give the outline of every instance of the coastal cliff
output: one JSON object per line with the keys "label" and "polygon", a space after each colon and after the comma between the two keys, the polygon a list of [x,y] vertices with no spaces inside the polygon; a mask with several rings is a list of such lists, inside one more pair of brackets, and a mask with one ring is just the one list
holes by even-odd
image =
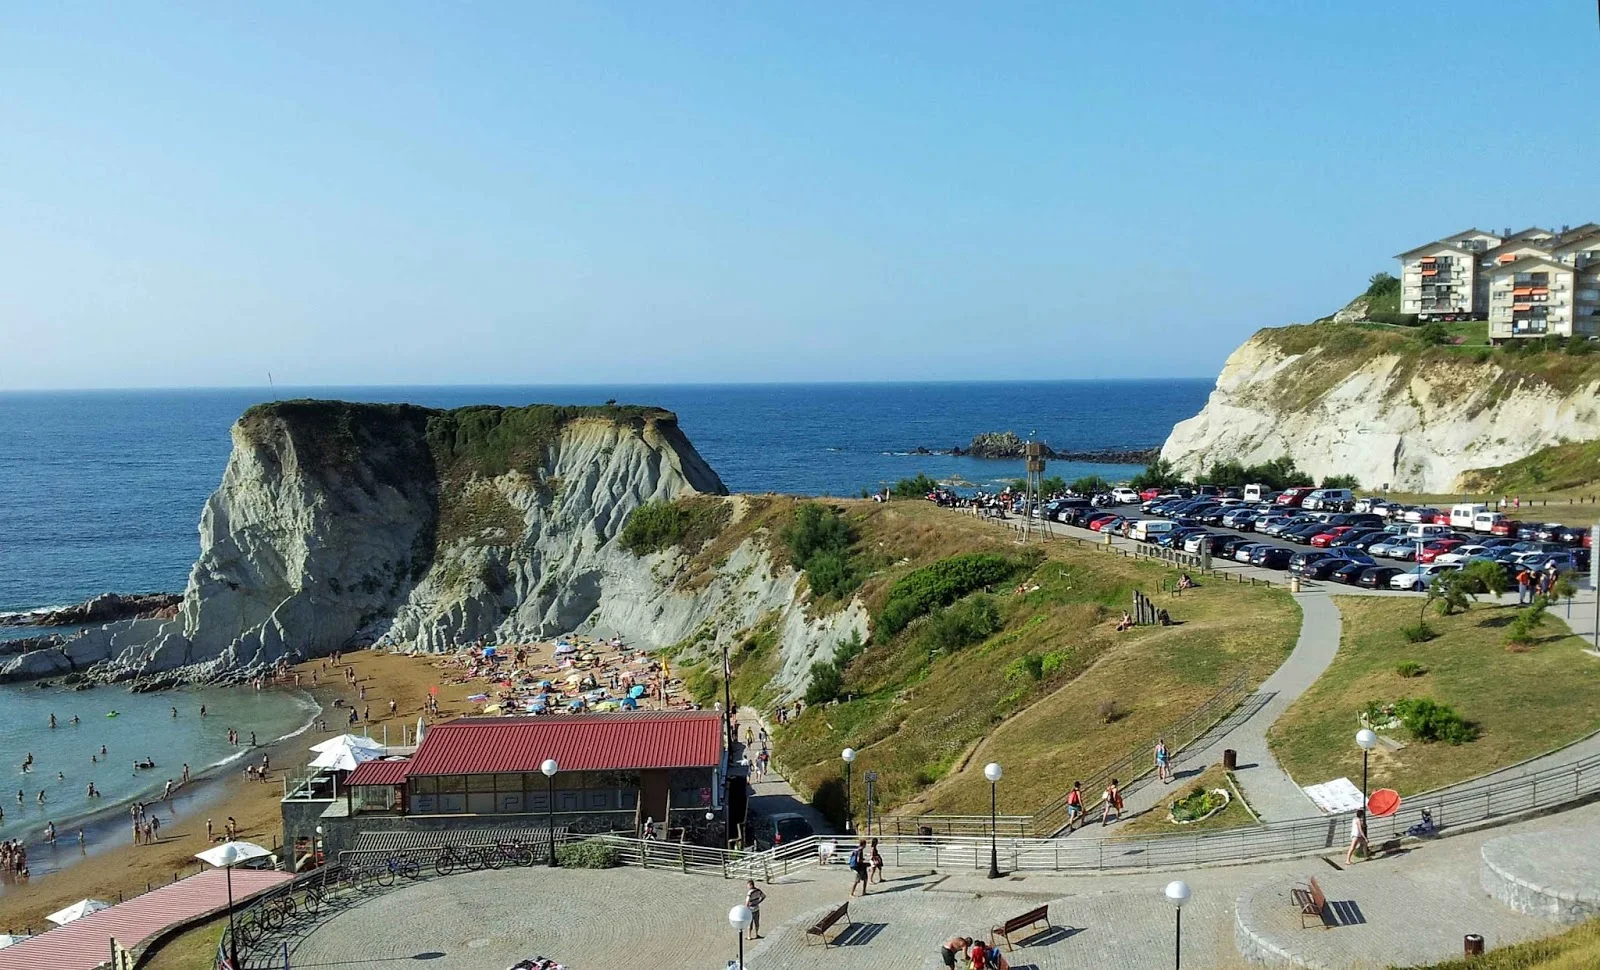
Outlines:
{"label": "coastal cliff", "polygon": [[780,631],[787,689],[798,690],[815,655],[827,657],[837,640],[865,629],[865,612],[855,606],[817,621],[806,618],[797,571],[774,567],[763,545],[747,541],[692,588],[671,582],[677,550],[636,557],[616,541],[629,515],[642,504],[698,495],[726,496],[726,489],[665,410],[637,407],[476,407],[442,411],[412,406],[295,400],[253,407],[232,428],[233,449],[221,483],[201,512],[201,550],[176,615],[109,623],[50,648],[21,654],[0,668],[0,681],[78,673],[99,681],[133,681],[145,685],[238,678],[284,658],[307,658],[382,642],[397,648],[444,652],[483,637],[502,642],[583,630],[662,647],[695,635],[702,650],[772,614]]}
{"label": "coastal cliff", "polygon": [[1259,331],[1229,357],[1202,412],[1175,426],[1160,454],[1183,473],[1200,475],[1215,462],[1237,461],[1249,465],[1287,456],[1311,476],[1354,475],[1365,487],[1441,493],[1460,489],[1465,472],[1510,463],[1551,445],[1600,438],[1600,364],[1595,357],[1544,352],[1519,354],[1480,348],[1423,345],[1408,333],[1340,323],[1325,323]]}

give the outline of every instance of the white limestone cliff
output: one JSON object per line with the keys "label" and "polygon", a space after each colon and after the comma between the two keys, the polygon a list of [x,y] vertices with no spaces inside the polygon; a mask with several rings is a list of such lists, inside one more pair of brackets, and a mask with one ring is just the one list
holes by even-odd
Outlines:
{"label": "white limestone cliff", "polygon": [[1600,384],[1591,382],[1569,389],[1461,351],[1419,357],[1401,340],[1382,340],[1323,329],[1336,339],[1320,344],[1307,327],[1260,331],[1230,355],[1202,412],[1174,427],[1160,454],[1185,474],[1200,474],[1215,461],[1238,461],[1247,465],[1287,456],[1312,476],[1353,474],[1363,486],[1435,493],[1454,492],[1464,471],[1502,465],[1559,442],[1600,439]]}
{"label": "white limestone cliff", "polygon": [[808,618],[797,571],[774,567],[762,544],[748,539],[693,588],[673,583],[678,549],[640,557],[622,548],[618,537],[629,514],[647,501],[727,493],[721,481],[692,447],[669,412],[650,409],[468,409],[446,413],[416,407],[287,402],[252,409],[233,428],[234,448],[220,486],[201,513],[201,548],[176,619],[109,623],[54,648],[21,654],[0,667],[0,681],[87,671],[91,679],[158,684],[237,677],[286,657],[301,658],[378,643],[427,651],[448,651],[482,638],[501,643],[582,630],[662,647],[694,636],[696,649],[710,651],[764,620],[776,623],[782,665],[775,685],[783,694],[803,691],[810,665],[852,634],[866,635],[866,611],[857,603],[827,617]]}

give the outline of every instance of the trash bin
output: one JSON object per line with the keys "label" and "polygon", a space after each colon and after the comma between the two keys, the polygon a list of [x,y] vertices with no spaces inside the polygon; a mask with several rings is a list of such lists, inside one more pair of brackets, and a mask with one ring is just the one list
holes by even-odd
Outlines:
{"label": "trash bin", "polygon": [[1467,934],[1464,938],[1464,954],[1467,956],[1477,956],[1484,954],[1484,938],[1478,934]]}
{"label": "trash bin", "polygon": [[1299,593],[1301,590],[1301,583],[1299,575],[1291,575],[1289,578],[1289,591],[1292,593]]}
{"label": "trash bin", "polygon": [[1237,770],[1237,755],[1235,749],[1224,749],[1222,757],[1222,764],[1225,769],[1229,771]]}

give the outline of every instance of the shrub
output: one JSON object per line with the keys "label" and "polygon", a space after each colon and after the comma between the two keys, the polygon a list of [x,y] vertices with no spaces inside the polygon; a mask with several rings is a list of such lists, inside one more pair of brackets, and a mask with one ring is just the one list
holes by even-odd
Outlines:
{"label": "shrub", "polygon": [[985,594],[976,594],[934,614],[929,621],[926,635],[932,648],[950,651],[984,640],[998,631],[1002,625],[999,608],[993,597]]}
{"label": "shrub", "polygon": [[619,537],[622,547],[637,557],[679,546],[690,552],[696,551],[722,531],[731,516],[731,510],[721,498],[713,496],[695,496],[673,501],[658,500],[643,504],[631,512]]}
{"label": "shrub", "polygon": [[831,661],[816,661],[811,666],[805,696],[805,700],[808,706],[825,704],[834,700],[839,696],[843,686],[843,676],[840,667]]}
{"label": "shrub", "polygon": [[1594,352],[1596,346],[1587,338],[1580,335],[1574,335],[1568,338],[1564,349],[1566,354],[1574,356],[1585,356]]}
{"label": "shrub", "polygon": [[853,565],[841,553],[829,551],[815,554],[806,565],[806,572],[811,589],[820,596],[847,597],[859,584],[859,578]]}
{"label": "shrub", "polygon": [[1028,679],[1036,682],[1043,678],[1043,656],[1036,654],[1027,654],[1011,661],[1006,667],[1005,675],[1008,680]]}
{"label": "shrub", "polygon": [[1400,631],[1403,637],[1410,643],[1420,643],[1429,641],[1438,635],[1436,631],[1424,622],[1414,625],[1402,627]]}
{"label": "shrub", "polygon": [[1475,740],[1480,734],[1478,727],[1464,719],[1450,707],[1426,698],[1405,698],[1395,703],[1395,714],[1415,739],[1425,742],[1443,741],[1452,745],[1457,745]]}
{"label": "shrub", "polygon": [[1187,822],[1203,818],[1226,805],[1226,796],[1203,788],[1196,788],[1170,804],[1170,815],[1174,821]]}
{"label": "shrub", "polygon": [[1144,471],[1134,476],[1129,486],[1138,491],[1149,488],[1169,488],[1182,483],[1182,477],[1177,474],[1170,461],[1158,457],[1145,466]]}
{"label": "shrub", "polygon": [[1004,556],[991,553],[970,553],[947,558],[912,571],[894,583],[889,590],[887,600],[877,619],[877,629],[887,636],[891,636],[903,629],[914,619],[938,607],[951,603],[970,592],[1006,580],[1019,567],[1018,563]]}
{"label": "shrub", "polygon": [[[908,499],[917,498],[922,498],[939,488],[938,483],[925,474],[919,472],[917,477],[902,479],[895,483],[892,490],[895,497]],[[864,489],[862,497],[867,497]]]}
{"label": "shrub", "polygon": [[1396,673],[1403,678],[1416,678],[1424,675],[1427,671],[1427,667],[1419,663],[1412,661],[1404,661],[1397,665],[1396,669]]}
{"label": "shrub", "polygon": [[1115,699],[1100,701],[1096,707],[1096,713],[1104,723],[1110,724],[1126,716],[1127,712]]}
{"label": "shrub", "polygon": [[1334,488],[1355,489],[1360,487],[1360,483],[1355,475],[1333,475],[1325,476],[1320,483],[1322,488]]}
{"label": "shrub", "polygon": [[814,501],[798,505],[790,522],[781,530],[780,537],[787,548],[794,565],[807,573],[812,590],[821,596],[846,597],[859,585],[860,577],[850,559],[850,547],[855,539],[854,529],[838,509],[828,509]]}
{"label": "shrub", "polygon": [[1369,278],[1369,286],[1365,293],[1366,296],[1374,298],[1399,295],[1401,291],[1401,281],[1387,272],[1379,272]]}
{"label": "shrub", "polygon": [[1507,582],[1504,570],[1496,563],[1480,561],[1471,563],[1465,566],[1455,574],[1455,582],[1462,584],[1463,588],[1470,593],[1499,596],[1507,590]]}
{"label": "shrub", "polygon": [[1041,663],[1041,678],[1046,679],[1050,678],[1062,669],[1071,655],[1069,651],[1064,650],[1060,651],[1050,651],[1043,656]]}
{"label": "shrub", "polygon": [[842,830],[846,812],[843,778],[831,777],[818,784],[814,790],[810,800],[810,805],[823,815],[835,829]]}
{"label": "shrub", "polygon": [[1546,618],[1544,611],[1549,602],[1542,596],[1536,596],[1529,606],[1519,610],[1507,629],[1507,637],[1508,643],[1519,646],[1531,645],[1534,641],[1537,628],[1543,624]]}
{"label": "shrub", "polygon": [[1451,338],[1448,329],[1442,324],[1435,322],[1422,326],[1417,334],[1417,339],[1428,345],[1437,345],[1449,342]]}
{"label": "shrub", "polygon": [[590,839],[581,842],[558,845],[556,855],[560,865],[567,868],[586,869],[607,869],[620,865],[620,855],[616,846],[597,839]]}
{"label": "shrub", "polygon": [[1097,475],[1079,477],[1071,483],[1071,491],[1079,495],[1091,495],[1099,493],[1109,492],[1112,486],[1106,479]]}
{"label": "shrub", "polygon": [[1416,314],[1408,314],[1395,311],[1381,310],[1368,313],[1368,319],[1374,322],[1411,327],[1417,324],[1418,319]]}

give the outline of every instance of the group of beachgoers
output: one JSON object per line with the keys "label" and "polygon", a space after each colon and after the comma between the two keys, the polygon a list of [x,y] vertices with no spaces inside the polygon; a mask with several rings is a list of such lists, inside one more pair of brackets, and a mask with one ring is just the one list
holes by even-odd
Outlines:
{"label": "group of beachgoers", "polygon": [[[482,714],[544,714],[700,708],[684,694],[682,681],[673,677],[669,665],[639,648],[626,645],[618,638],[605,639],[566,635],[548,643],[494,645],[480,640],[434,664],[447,671],[445,681],[457,684],[484,683],[486,689],[467,698],[469,702],[483,704]],[[430,694],[431,712],[438,713]]]}
{"label": "group of beachgoers", "polygon": [[0,873],[23,877],[28,875],[28,860],[27,847],[20,839],[0,841]]}
{"label": "group of beachgoers", "polygon": [[1009,965],[998,945],[991,945],[983,939],[956,935],[941,945],[940,954],[942,961],[949,970],[957,970],[958,964],[965,970],[1009,970]]}

